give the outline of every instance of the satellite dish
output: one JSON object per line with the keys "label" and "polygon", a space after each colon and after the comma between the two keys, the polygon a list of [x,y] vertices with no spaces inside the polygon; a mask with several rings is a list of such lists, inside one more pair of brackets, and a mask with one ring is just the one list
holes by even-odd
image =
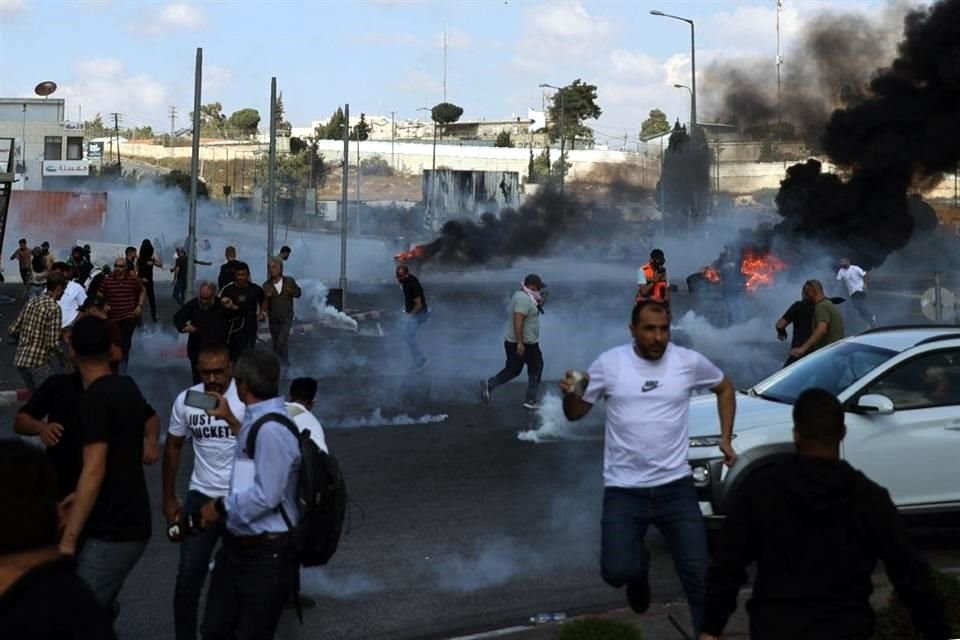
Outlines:
{"label": "satellite dish", "polygon": [[57,86],[55,82],[49,81],[44,81],[35,86],[35,93],[39,96],[46,97],[52,94],[57,90]]}
{"label": "satellite dish", "polygon": [[[956,323],[960,318],[960,298],[950,290],[940,287],[940,318],[939,322],[946,323]],[[921,295],[921,310],[923,314],[928,320],[937,322],[936,293],[935,288],[930,288]]]}

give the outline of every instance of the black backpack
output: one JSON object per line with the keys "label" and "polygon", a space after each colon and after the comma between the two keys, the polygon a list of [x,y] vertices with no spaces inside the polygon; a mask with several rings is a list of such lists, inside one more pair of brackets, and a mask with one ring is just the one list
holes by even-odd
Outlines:
{"label": "black backpack", "polygon": [[322,451],[311,438],[309,430],[300,431],[288,416],[272,412],[260,418],[252,426],[247,439],[246,449],[249,456],[253,460],[257,434],[264,423],[273,421],[284,425],[298,440],[301,457],[301,466],[297,490],[297,500],[301,516],[299,523],[294,527],[281,505],[277,507],[292,535],[294,547],[299,557],[300,564],[305,567],[319,566],[327,564],[336,551],[342,533],[348,498],[345,483],[336,458]]}

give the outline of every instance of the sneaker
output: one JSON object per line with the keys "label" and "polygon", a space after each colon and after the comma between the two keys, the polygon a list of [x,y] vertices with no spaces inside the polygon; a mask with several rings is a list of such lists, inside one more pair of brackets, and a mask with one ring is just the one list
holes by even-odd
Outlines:
{"label": "sneaker", "polygon": [[483,402],[489,404],[491,397],[491,390],[490,385],[488,380],[483,380],[481,383],[481,398]]}
{"label": "sneaker", "polygon": [[534,410],[538,409],[539,405],[536,401],[525,401],[522,406],[526,409],[530,410]]}
{"label": "sneaker", "polygon": [[633,612],[639,614],[643,614],[649,609],[651,597],[649,582],[645,580],[644,582],[628,584],[626,588],[626,594],[628,603]]}

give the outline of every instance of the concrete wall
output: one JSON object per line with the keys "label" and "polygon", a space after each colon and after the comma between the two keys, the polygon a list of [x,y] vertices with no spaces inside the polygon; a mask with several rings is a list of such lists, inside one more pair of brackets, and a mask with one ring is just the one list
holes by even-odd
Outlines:
{"label": "concrete wall", "polygon": [[[437,143],[436,148],[436,166],[457,170],[480,171],[513,171],[518,173],[524,183],[528,171],[529,149],[487,147]],[[567,153],[571,166],[567,180],[585,176],[599,165],[611,163],[643,165],[645,186],[653,186],[659,177],[659,144],[642,156],[633,152],[594,150],[575,150]],[[397,170],[418,175],[433,168],[433,145],[424,143],[392,143],[388,141],[365,141],[359,143],[361,161],[378,156],[390,163]],[[121,156],[158,160],[164,158],[191,158],[191,147],[166,147],[128,142],[120,144]],[[255,151],[265,152],[265,146],[253,144],[209,145],[200,147],[200,159],[226,161],[228,154],[231,159],[245,157],[253,160]],[[334,140],[320,140],[317,147],[328,162],[339,162],[343,157],[343,142]],[[350,143],[350,164],[355,164],[358,144],[354,141]],[[559,149],[554,149],[551,156],[555,161],[559,156]]]}

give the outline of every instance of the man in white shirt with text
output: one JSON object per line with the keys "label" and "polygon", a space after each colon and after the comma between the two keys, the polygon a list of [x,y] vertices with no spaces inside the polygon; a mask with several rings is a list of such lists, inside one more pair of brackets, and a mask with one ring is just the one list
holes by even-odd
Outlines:
{"label": "man in white shirt with text", "polygon": [[[190,515],[198,524],[200,509],[205,503],[228,494],[236,447],[236,438],[226,419],[211,416],[204,409],[186,405],[187,395],[192,392],[221,394],[235,416],[242,420],[245,413],[245,406],[238,395],[229,353],[225,346],[211,346],[200,350],[197,365],[202,382],[178,394],[172,409],[162,466],[163,495],[162,506],[167,524],[180,523],[180,558],[174,598],[174,624],[176,640],[197,640],[199,600],[213,552],[223,533],[223,522],[209,526],[201,531],[188,531],[186,519]],[[183,444],[188,437],[193,440],[194,466],[186,498],[182,505],[176,494],[176,480]]]}
{"label": "man in white shirt with text", "polygon": [[687,458],[689,401],[694,392],[709,390],[716,394],[721,432],[721,449],[729,466],[737,457],[731,445],[736,402],[734,386],[714,364],[697,352],[670,343],[670,314],[662,303],[650,300],[638,303],[633,310],[630,328],[634,341],[601,354],[588,370],[588,383],[582,397],[577,394],[576,376],[570,371],[561,383],[564,413],[569,420],[578,420],[587,415],[598,400],[606,400],[606,413],[601,558],[601,573],[605,582],[617,588],[626,586],[627,600],[634,612],[643,613],[650,605],[649,569],[651,557],[643,542],[649,525],[655,525],[667,542],[688,601],[696,636],[703,619],[705,596],[705,574],[709,562],[705,528]]}

